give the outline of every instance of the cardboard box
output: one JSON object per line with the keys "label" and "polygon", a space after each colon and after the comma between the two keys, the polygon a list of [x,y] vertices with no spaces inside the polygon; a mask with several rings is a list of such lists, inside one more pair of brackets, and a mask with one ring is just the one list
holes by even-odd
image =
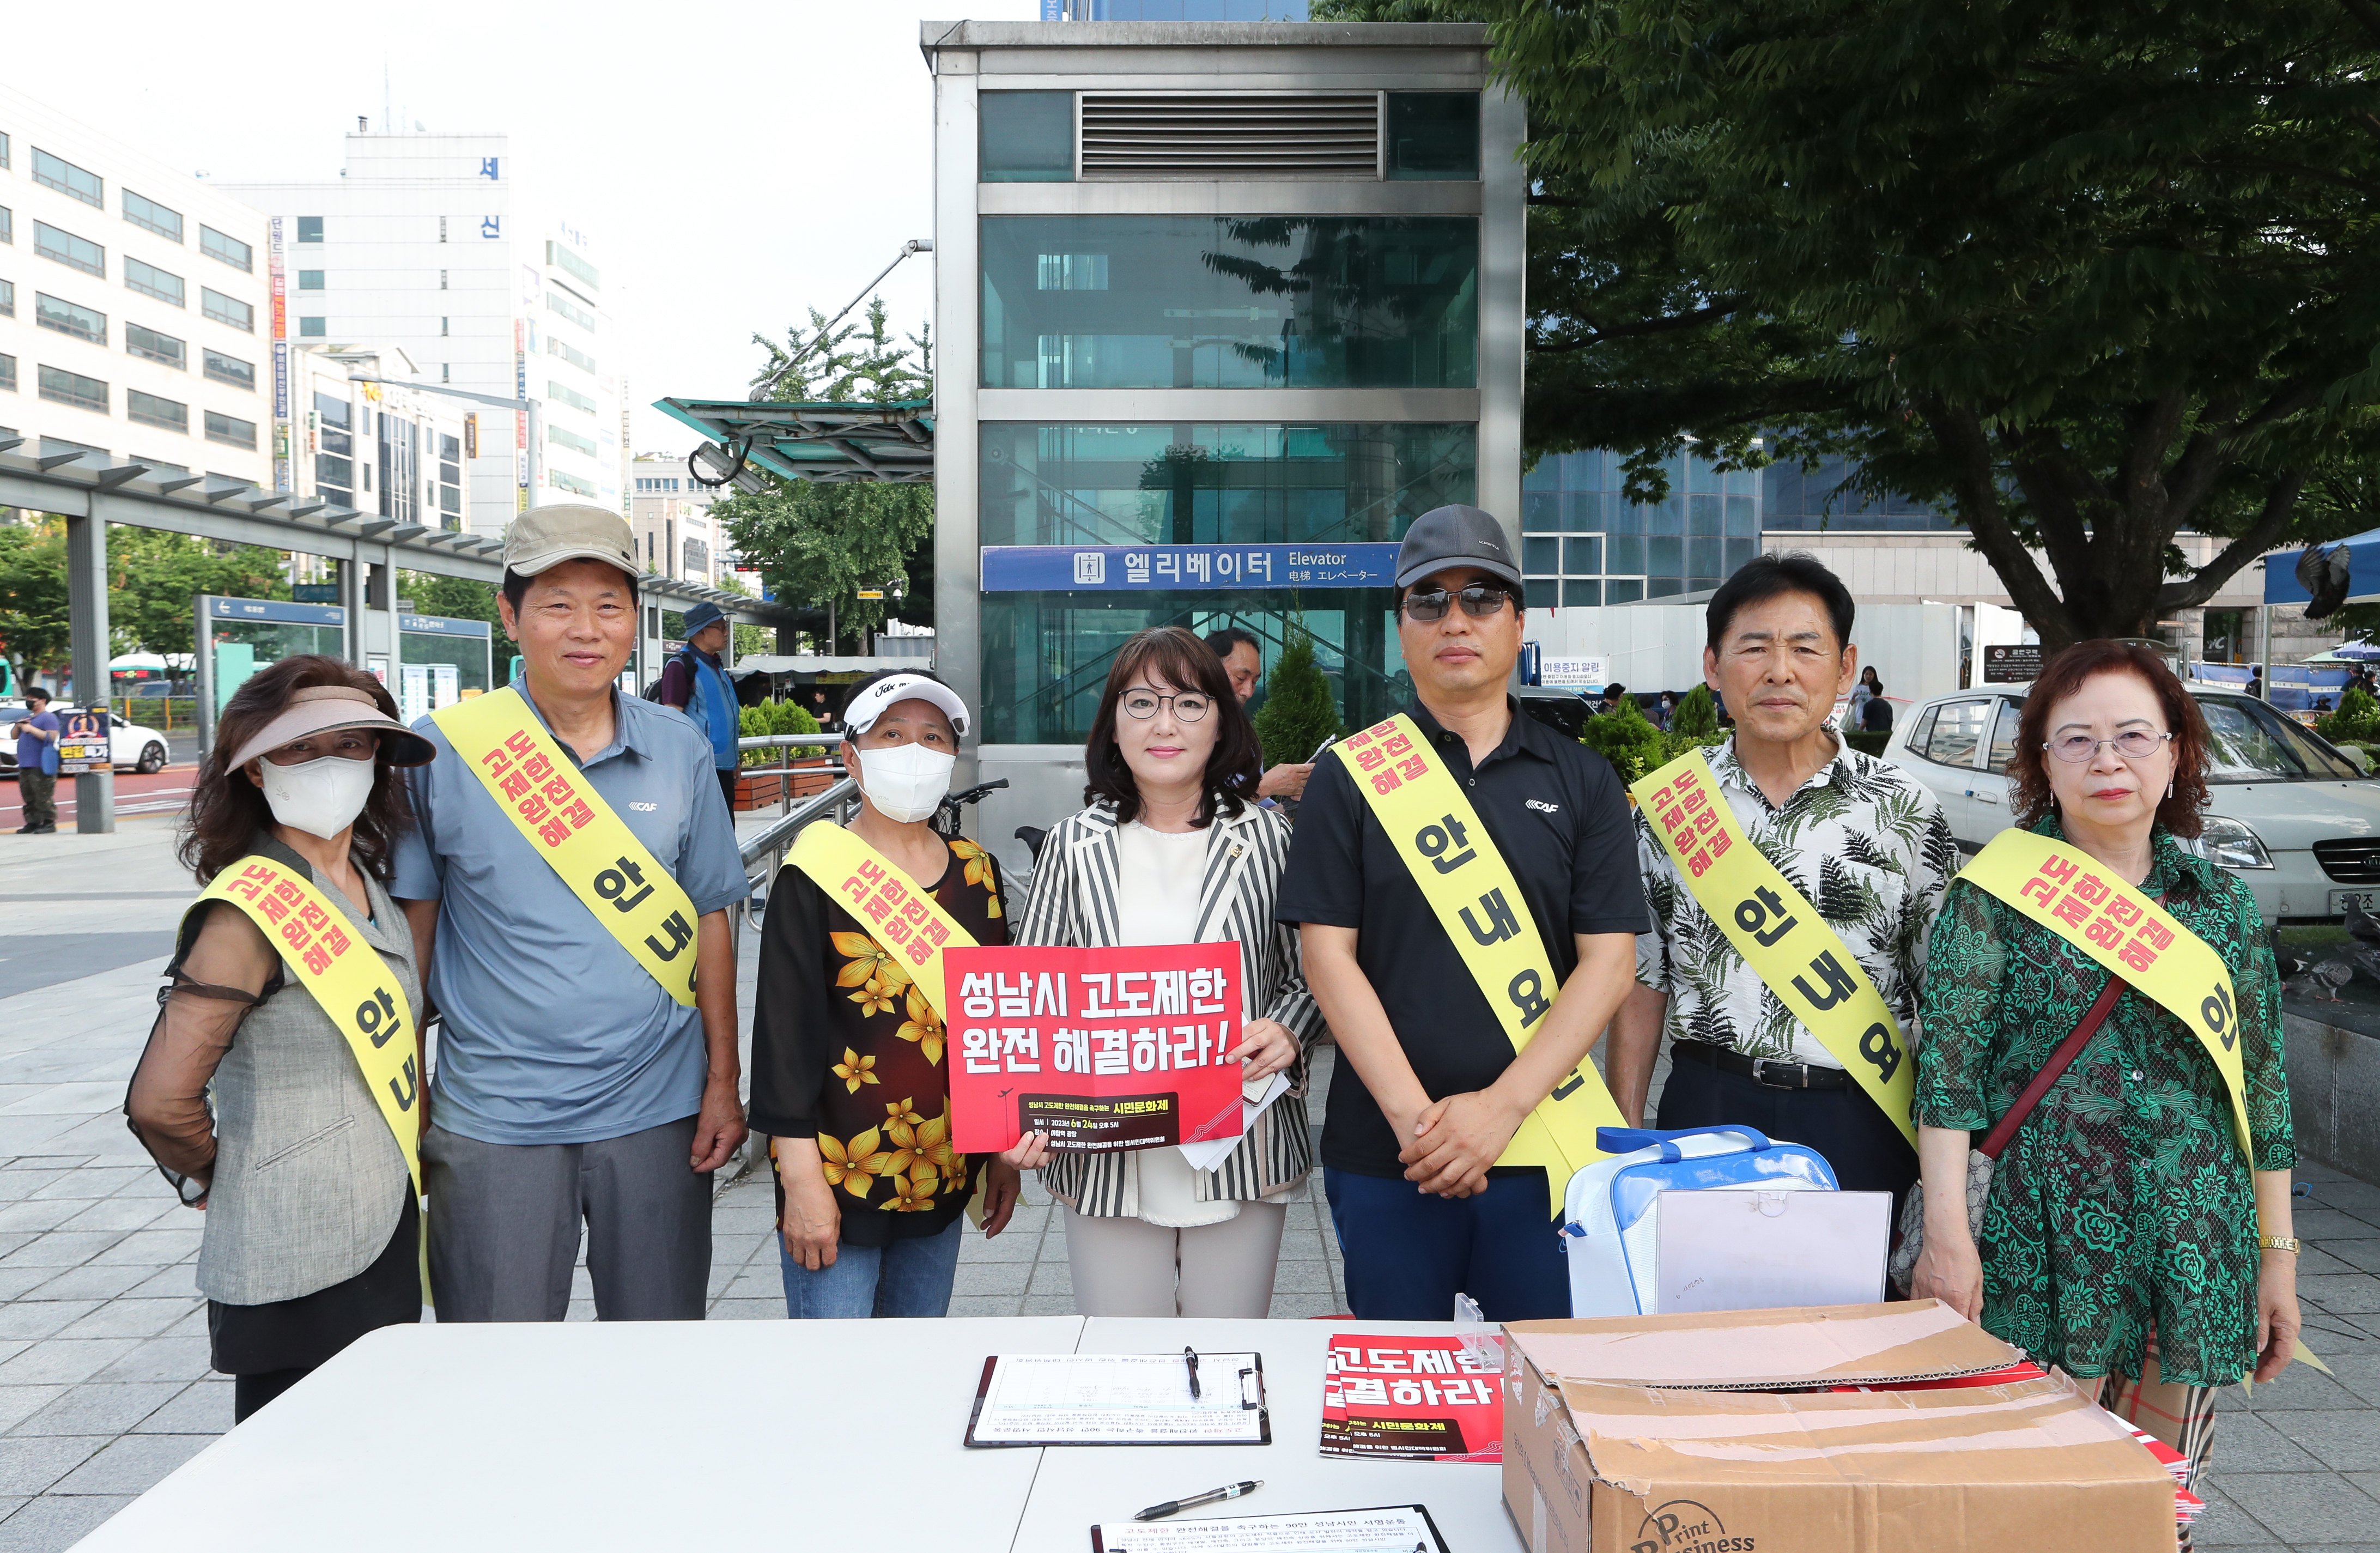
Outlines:
{"label": "cardboard box", "polygon": [[1508,1325],[1503,1498],[1531,1553],[1953,1553],[2072,1547],[2097,1553],[2170,1553],[2175,1546],[2173,1480],[2114,1419],[2056,1377],[1996,1387],[1841,1393],[1828,1388],[1973,1375],[2015,1363],[2022,1355],[1933,1302]]}

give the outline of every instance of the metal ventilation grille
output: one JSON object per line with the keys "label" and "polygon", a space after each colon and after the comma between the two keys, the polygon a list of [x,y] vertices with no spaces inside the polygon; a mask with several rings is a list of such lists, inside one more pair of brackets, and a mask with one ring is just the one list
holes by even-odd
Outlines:
{"label": "metal ventilation grille", "polygon": [[1081,94],[1081,176],[1085,178],[1371,178],[1378,176],[1379,103],[1377,92],[1189,95],[1087,92]]}

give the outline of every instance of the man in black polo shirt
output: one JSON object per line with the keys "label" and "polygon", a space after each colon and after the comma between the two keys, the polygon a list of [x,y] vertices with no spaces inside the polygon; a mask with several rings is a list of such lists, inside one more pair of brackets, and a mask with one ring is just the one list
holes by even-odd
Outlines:
{"label": "man in black polo shirt", "polygon": [[1633,983],[1634,936],[1647,922],[1622,787],[1601,757],[1523,715],[1505,689],[1523,641],[1523,588],[1503,527],[1479,508],[1450,506],[1422,516],[1405,537],[1398,563],[1400,646],[1417,694],[1406,712],[1459,783],[1492,845],[1513,875],[1560,989],[1518,1053],[1472,971],[1341,758],[1316,762],[1275,914],[1301,925],[1305,974],[1343,1057],[1333,1075],[1320,1153],[1353,1313],[1368,1319],[1448,1319],[1456,1292],[1469,1292],[1496,1321],[1567,1316],[1568,1286],[1550,1206],[1566,1184],[1537,1167],[1497,1167],[1520,1125],[1582,1062]]}

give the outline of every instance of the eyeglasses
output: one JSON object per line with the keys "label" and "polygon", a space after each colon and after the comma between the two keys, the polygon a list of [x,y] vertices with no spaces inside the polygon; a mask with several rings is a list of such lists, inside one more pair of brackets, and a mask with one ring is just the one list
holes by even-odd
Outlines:
{"label": "eyeglasses", "polygon": [[2130,759],[2143,759],[2157,752],[2165,743],[2175,737],[2171,732],[2157,733],[2133,728],[2108,739],[2097,739],[2083,734],[2075,734],[2045,743],[2043,747],[2061,760],[2077,763],[2093,759],[2102,746],[2112,746],[2120,757]]}
{"label": "eyeglasses", "polygon": [[1465,613],[1474,618],[1488,618],[1498,614],[1512,596],[1508,590],[1492,585],[1474,584],[1454,594],[1443,589],[1408,594],[1400,606],[1401,611],[1418,622],[1434,622],[1444,618],[1454,601],[1459,599]]}
{"label": "eyeglasses", "polygon": [[1156,716],[1161,705],[1171,702],[1175,717],[1185,723],[1202,721],[1213,704],[1212,698],[1201,693],[1192,692],[1163,696],[1146,690],[1128,691],[1123,698],[1120,704],[1123,711],[1136,720],[1146,721]]}
{"label": "eyeglasses", "polygon": [[327,747],[321,747],[321,735],[312,735],[267,752],[262,759],[277,766],[295,766],[328,757],[370,761],[376,755],[378,740],[376,735],[367,733],[342,734]]}

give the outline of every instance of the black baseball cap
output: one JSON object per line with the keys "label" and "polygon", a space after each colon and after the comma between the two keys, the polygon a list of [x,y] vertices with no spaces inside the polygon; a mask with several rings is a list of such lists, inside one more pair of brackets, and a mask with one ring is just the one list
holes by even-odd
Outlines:
{"label": "black baseball cap", "polygon": [[1395,584],[1406,588],[1436,572],[1460,565],[1476,566],[1517,588],[1523,585],[1504,527],[1493,516],[1476,507],[1458,504],[1437,507],[1415,519],[1402,540],[1396,564]]}

